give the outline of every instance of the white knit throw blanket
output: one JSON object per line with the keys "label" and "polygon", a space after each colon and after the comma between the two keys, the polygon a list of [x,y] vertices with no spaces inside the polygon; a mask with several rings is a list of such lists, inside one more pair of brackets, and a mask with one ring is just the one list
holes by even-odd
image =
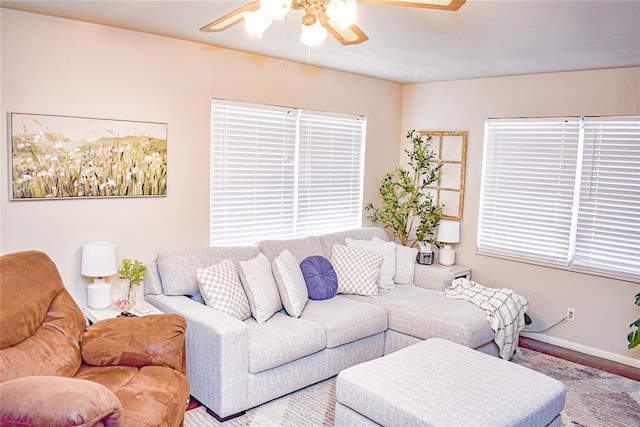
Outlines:
{"label": "white knit throw blanket", "polygon": [[448,298],[467,300],[485,310],[487,319],[495,333],[494,339],[500,350],[500,357],[506,360],[510,360],[518,347],[519,332],[525,327],[524,315],[528,307],[527,300],[510,289],[502,288],[488,288],[465,278],[458,278],[453,281],[451,286],[445,289],[445,293]]}

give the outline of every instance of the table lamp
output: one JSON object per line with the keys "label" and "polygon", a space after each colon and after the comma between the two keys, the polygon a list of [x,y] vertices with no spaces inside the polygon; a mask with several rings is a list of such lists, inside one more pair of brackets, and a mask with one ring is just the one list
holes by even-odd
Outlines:
{"label": "table lamp", "polygon": [[88,307],[95,309],[106,309],[112,304],[111,287],[111,283],[105,281],[105,277],[116,274],[117,270],[116,246],[114,242],[108,241],[91,241],[83,244],[82,250],[81,273],[83,276],[94,277],[94,281],[88,286],[87,295]]}
{"label": "table lamp", "polygon": [[450,245],[460,241],[460,223],[455,221],[445,220],[441,220],[438,225],[437,240],[446,245],[440,249],[439,256],[439,264],[447,266],[455,264],[455,251]]}

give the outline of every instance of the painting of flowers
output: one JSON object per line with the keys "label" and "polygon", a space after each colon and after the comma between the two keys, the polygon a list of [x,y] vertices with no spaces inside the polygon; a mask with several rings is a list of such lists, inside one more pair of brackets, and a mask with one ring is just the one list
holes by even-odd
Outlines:
{"label": "painting of flowers", "polygon": [[167,124],[156,123],[34,114],[10,113],[11,139],[12,200],[141,196],[167,196]]}

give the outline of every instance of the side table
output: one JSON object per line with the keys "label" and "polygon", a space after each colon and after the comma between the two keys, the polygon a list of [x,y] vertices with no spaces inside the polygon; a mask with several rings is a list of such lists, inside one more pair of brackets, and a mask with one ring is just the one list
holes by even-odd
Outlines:
{"label": "side table", "polygon": [[452,271],[454,275],[454,279],[461,278],[466,278],[471,281],[472,271],[470,267],[457,264],[446,266],[440,264],[436,260],[431,266],[436,268],[445,269],[449,271]]}
{"label": "side table", "polygon": [[[120,313],[120,310],[116,309],[113,305],[106,309],[93,309],[86,306],[82,307],[83,312],[91,324],[101,320],[117,317]],[[142,302],[133,307],[130,311],[137,316],[141,316],[153,314],[162,314],[164,313],[146,302]]]}

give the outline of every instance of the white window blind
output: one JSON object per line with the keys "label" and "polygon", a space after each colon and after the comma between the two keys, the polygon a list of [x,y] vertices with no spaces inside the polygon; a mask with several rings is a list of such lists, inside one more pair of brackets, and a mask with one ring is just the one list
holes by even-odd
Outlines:
{"label": "white window blind", "polygon": [[640,276],[640,122],[638,117],[505,119],[491,119],[486,121],[478,239],[478,251],[625,275]]}
{"label": "white window blind", "polygon": [[361,223],[362,185],[363,168],[362,164],[366,121],[362,117],[236,102],[216,99],[212,104],[211,190],[210,215],[210,242],[212,246],[236,244],[251,244],[260,239],[277,239],[292,238],[358,227]]}
{"label": "white window blind", "polygon": [[637,117],[614,117],[606,119],[596,118],[585,118],[584,135],[584,149],[579,197],[580,201],[577,222],[576,244],[573,265],[632,275],[640,276],[640,123]]}

